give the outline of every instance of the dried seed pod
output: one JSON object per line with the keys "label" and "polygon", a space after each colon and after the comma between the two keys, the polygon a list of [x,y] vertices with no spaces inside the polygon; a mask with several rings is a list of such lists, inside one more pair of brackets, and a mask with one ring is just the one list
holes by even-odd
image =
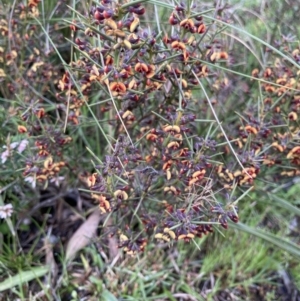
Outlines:
{"label": "dried seed pod", "polygon": [[127,40],[125,39],[123,42],[123,43],[125,47],[125,48],[130,50],[132,48],[131,43]]}
{"label": "dried seed pod", "polygon": [[166,126],[162,129],[166,132],[173,132],[180,133],[180,127],[176,125],[168,125]]}
{"label": "dried seed pod", "polygon": [[127,200],[128,198],[128,196],[126,192],[122,190],[118,190],[114,192],[114,197],[122,200]]}
{"label": "dried seed pod", "polygon": [[133,21],[130,25],[129,29],[131,33],[135,31],[139,25],[140,21],[139,18],[135,17]]}
{"label": "dried seed pod", "polygon": [[206,31],[206,27],[205,24],[200,24],[197,29],[197,33],[202,34]]}
{"label": "dried seed pod", "polygon": [[116,22],[110,18],[108,19],[106,19],[104,24],[106,25],[111,29],[116,30],[118,27]]}
{"label": "dried seed pod", "polygon": [[192,19],[185,19],[180,22],[180,26],[188,30],[190,30],[194,28],[194,23]]}
{"label": "dried seed pod", "polygon": [[18,127],[18,132],[21,133],[26,133],[27,132],[27,128],[25,126],[19,125],[18,125],[17,129]]}
{"label": "dried seed pod", "polygon": [[293,121],[295,121],[299,118],[298,117],[297,113],[293,111],[294,112],[290,112],[288,115],[288,118]]}

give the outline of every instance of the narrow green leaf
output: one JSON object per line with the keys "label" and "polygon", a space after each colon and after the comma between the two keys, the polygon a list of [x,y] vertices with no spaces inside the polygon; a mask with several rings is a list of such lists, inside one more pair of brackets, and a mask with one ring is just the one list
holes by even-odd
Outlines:
{"label": "narrow green leaf", "polygon": [[23,285],[21,284],[26,283],[36,278],[43,276],[48,273],[49,269],[49,267],[45,266],[41,267],[35,267],[28,271],[22,271],[20,272],[16,275],[8,278],[2,282],[0,284],[0,292],[1,292],[5,290],[10,289],[18,285]]}
{"label": "narrow green leaf", "polygon": [[123,9],[127,7],[133,6],[137,4],[143,3],[144,2],[148,2],[148,0],[137,0],[135,1],[129,2],[125,4],[124,4],[120,7]]}
{"label": "narrow green leaf", "polygon": [[288,210],[291,212],[296,214],[300,216],[300,209],[291,204],[285,200],[273,194],[269,193],[268,194],[269,198],[274,201],[278,203],[279,206]]}
{"label": "narrow green leaf", "polygon": [[250,234],[260,238],[274,245],[275,245],[281,249],[290,253],[298,257],[300,257],[300,246],[285,239],[279,237],[271,233],[262,230],[257,228],[253,228],[241,223],[236,224],[232,222],[230,222],[230,227]]}

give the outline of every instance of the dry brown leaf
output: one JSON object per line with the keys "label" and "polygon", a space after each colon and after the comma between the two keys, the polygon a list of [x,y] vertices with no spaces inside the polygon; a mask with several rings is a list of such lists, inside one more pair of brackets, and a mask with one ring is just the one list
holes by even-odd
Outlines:
{"label": "dry brown leaf", "polygon": [[46,265],[49,266],[51,274],[48,274],[48,276],[47,283],[51,283],[53,286],[56,282],[58,273],[58,267],[55,261],[53,253],[53,245],[49,237],[46,237],[44,241],[44,247],[45,253]]}
{"label": "dry brown leaf", "polygon": [[105,216],[100,211],[96,209],[87,219],[78,229],[72,236],[69,241],[67,245],[66,252],[66,261],[70,260],[75,256],[77,252],[88,245],[93,237],[95,236],[97,228],[99,223]]}
{"label": "dry brown leaf", "polygon": [[[108,237],[109,255],[110,260],[114,260],[117,256],[119,253],[118,243],[116,237],[114,236],[110,236],[112,237]],[[113,225],[112,217],[107,220],[106,227],[108,228]]]}

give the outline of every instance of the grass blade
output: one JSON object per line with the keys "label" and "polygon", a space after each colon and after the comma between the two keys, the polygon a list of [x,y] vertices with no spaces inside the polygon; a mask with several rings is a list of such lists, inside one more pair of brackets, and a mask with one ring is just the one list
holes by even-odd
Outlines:
{"label": "grass blade", "polygon": [[262,239],[276,246],[284,251],[285,251],[295,256],[300,257],[300,247],[296,244],[275,235],[259,229],[250,227],[244,224],[240,223],[235,224],[231,222],[230,223],[230,227],[247,233],[253,235]]}
{"label": "grass blade", "polygon": [[24,283],[26,283],[36,278],[42,277],[43,276],[48,273],[49,269],[49,267],[45,266],[41,267],[37,267],[33,268],[29,271],[22,271],[16,275],[8,278],[2,282],[0,284],[0,292],[4,291],[5,290],[10,289],[18,285],[20,285],[20,286]]}

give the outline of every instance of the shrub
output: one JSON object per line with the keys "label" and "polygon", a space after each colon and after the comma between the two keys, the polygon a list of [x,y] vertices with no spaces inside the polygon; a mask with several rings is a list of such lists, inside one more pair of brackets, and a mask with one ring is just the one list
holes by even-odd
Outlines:
{"label": "shrub", "polygon": [[[30,143],[18,164],[23,169],[22,177],[34,187],[36,183],[44,187],[53,182],[57,184],[72,178],[68,174],[77,175],[84,189],[88,189],[102,214],[108,214],[113,223],[104,234],[117,235],[120,246],[131,255],[143,250],[150,238],[169,243],[179,240],[189,241],[213,231],[219,225],[226,229],[229,221],[238,222],[238,201],[259,183],[280,183],[290,176],[299,175],[300,156],[298,115],[300,106],[299,85],[299,49],[292,49],[288,40],[279,41],[280,51],[270,45],[266,50],[269,54],[268,63],[244,75],[238,66],[242,58],[237,49],[231,48],[227,28],[239,31],[231,22],[229,7],[219,7],[207,10],[204,4],[191,5],[179,4],[174,7],[167,4],[168,13],[157,12],[151,5],[137,2],[121,4],[106,0],[100,4],[92,6],[89,12],[72,11],[75,17],[69,23],[72,34],[70,63],[64,65],[64,71],[56,64],[52,64],[51,57],[65,63],[57,46],[61,40],[61,32],[48,32],[38,19],[37,1],[13,11],[17,20],[10,31],[15,40],[7,39],[6,51],[0,48],[2,60],[7,62],[0,76],[4,79],[2,96],[8,100],[13,92],[21,100],[8,108],[14,112],[14,121],[19,134],[15,134],[15,140]],[[38,26],[43,26],[45,41],[36,38],[35,32]],[[2,20],[1,30],[5,37],[10,35],[8,23]],[[90,168],[81,152],[87,156],[91,154],[96,161]],[[18,53],[22,47],[29,48],[25,58],[19,58]],[[89,154],[79,147],[79,152],[69,150],[79,145],[88,146]],[[30,18],[27,24],[26,31],[22,25],[23,18]],[[14,149],[8,140],[6,152]]]}

